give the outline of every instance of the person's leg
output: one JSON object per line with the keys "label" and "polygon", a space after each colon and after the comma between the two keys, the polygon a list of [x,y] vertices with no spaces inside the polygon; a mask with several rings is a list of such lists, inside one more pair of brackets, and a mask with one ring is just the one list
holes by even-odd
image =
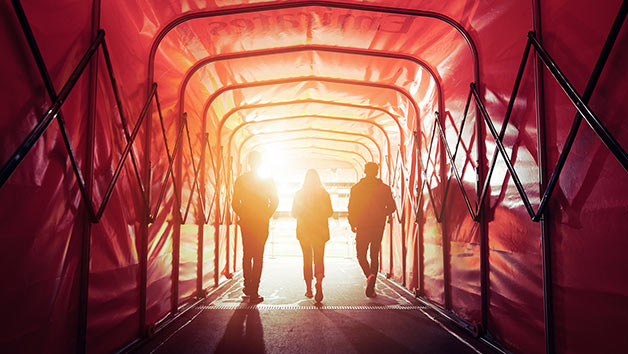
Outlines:
{"label": "person's leg", "polygon": [[314,273],[317,279],[319,278],[323,278],[325,273],[324,258],[324,254],[326,242],[318,242],[313,245],[314,267]]}
{"label": "person's leg", "polygon": [[372,232],[369,236],[370,246],[370,262],[371,260],[370,274],[367,280],[366,295],[369,297],[375,297],[375,285],[379,268],[379,255],[381,247],[381,242],[383,234],[383,230],[372,230]]}
{"label": "person's leg", "polygon": [[313,296],[311,288],[312,280],[313,277],[312,272],[312,252],[313,254],[312,245],[308,242],[304,240],[299,239],[299,243],[301,247],[302,251],[303,259],[303,275],[306,286],[306,290],[305,297],[311,297]]}
{"label": "person's leg", "polygon": [[263,264],[263,257],[266,239],[268,237],[266,236],[255,235],[257,236],[254,241],[254,245],[252,255],[252,259],[253,263],[251,271],[251,279],[252,295],[258,295],[259,284],[260,282]]}
{"label": "person's leg", "polygon": [[318,242],[313,245],[314,261],[315,273],[317,282],[316,283],[316,293],[315,300],[318,302],[322,301],[323,298],[322,283],[324,276],[324,254],[325,242]]}
{"label": "person's leg", "polygon": [[379,270],[379,255],[381,248],[382,233],[378,235],[374,235],[370,243],[370,263],[371,267],[370,270],[371,274],[377,274]]}
{"label": "person's leg", "polygon": [[243,291],[246,296],[251,295],[251,281],[252,273],[251,275],[252,267],[252,254],[251,235],[242,230],[242,243],[243,249],[242,266],[244,283],[244,287]]}
{"label": "person's leg", "polygon": [[356,253],[358,262],[363,271],[364,275],[368,277],[370,273],[370,265],[366,257],[368,247],[369,243],[368,236],[359,230],[356,236]]}
{"label": "person's leg", "polygon": [[312,265],[312,259],[313,251],[312,244],[307,241],[299,239],[299,242],[302,250],[303,258],[303,276],[305,281],[312,281],[313,276]]}

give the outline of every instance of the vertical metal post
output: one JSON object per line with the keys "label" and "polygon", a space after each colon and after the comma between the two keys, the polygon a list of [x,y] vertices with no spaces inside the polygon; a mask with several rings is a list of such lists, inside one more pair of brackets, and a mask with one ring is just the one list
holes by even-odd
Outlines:
{"label": "vertical metal post", "polygon": [[[139,247],[138,257],[139,255],[139,318],[141,335],[145,337],[148,333],[147,330],[146,315],[147,293],[147,279],[148,257],[148,245],[150,217],[151,178],[151,139],[152,111],[149,107],[149,111],[147,112],[148,118],[145,123],[145,132],[143,152],[144,156],[143,166],[144,170],[142,175],[146,204],[148,207],[141,220]],[[147,92],[147,98],[151,91],[150,86]]]}
{"label": "vertical metal post", "polygon": [[[86,331],[87,327],[89,292],[89,271],[91,243],[91,234],[92,226],[89,211],[86,206],[83,212],[84,216],[84,233],[81,242],[81,250],[79,284],[79,299],[77,333],[77,353],[85,353],[87,349],[86,339],[87,335]],[[88,102],[87,144],[86,148],[85,163],[86,168],[85,175],[86,188],[88,197],[91,199],[93,191],[94,165],[94,156],[95,124],[97,117],[97,94],[98,72],[98,55],[95,55],[90,64]],[[100,25],[100,0],[94,0],[92,3],[92,20],[91,39],[95,41]]]}
{"label": "vertical metal post", "polygon": [[[406,212],[407,206],[405,200],[403,200],[402,205],[403,210],[402,212],[402,216],[400,224],[401,230],[402,252],[402,283],[404,287],[406,284],[406,268],[407,270],[406,261],[406,251],[407,253],[406,246]],[[401,174],[402,181],[401,182],[401,187],[402,191],[406,191],[405,179],[405,175]],[[408,192],[404,192],[408,194],[408,198],[413,198]],[[405,165],[400,168],[405,168]]]}
{"label": "vertical metal post", "polygon": [[[203,287],[203,252],[204,242],[205,220],[205,216],[202,209],[199,204],[199,216],[197,217],[198,229],[197,256],[197,276],[196,289],[197,297],[201,298],[204,294]],[[199,175],[200,173],[199,190],[199,197],[202,202],[205,202],[206,194],[206,172],[205,165],[206,153],[208,136],[206,132],[205,118],[203,118],[203,138],[201,146],[202,146],[200,158],[200,167]]]}
{"label": "vertical metal post", "polygon": [[[542,245],[542,258],[544,319],[545,347],[545,353],[550,354],[555,353],[554,338],[551,266],[551,247],[549,229],[549,210],[545,207],[540,222],[540,226]],[[545,122],[543,65],[536,51],[535,50],[534,61],[534,73],[536,108],[537,144],[537,155],[539,167],[539,189],[541,196],[544,192],[547,184],[547,168],[546,149]],[[542,30],[540,0],[532,0],[533,10],[533,29],[540,43],[542,43]]]}
{"label": "vertical metal post", "polygon": [[225,168],[225,190],[227,205],[225,205],[226,221],[226,246],[226,259],[225,270],[227,278],[231,278],[230,269],[230,232],[231,220],[230,213],[228,208],[228,204],[230,199],[230,192],[231,186],[230,184],[233,165],[232,167],[232,156],[227,157],[228,165],[227,163],[228,168]]}
{"label": "vertical metal post", "polygon": [[[448,225],[444,216],[446,213],[445,209],[441,209],[441,219],[442,251],[443,276],[444,306],[447,310],[451,308],[450,279],[450,269],[449,234],[448,236],[449,230]],[[440,139],[440,169],[441,183],[444,183],[447,179],[447,166],[446,162],[447,160],[445,143],[444,139]],[[446,128],[445,119],[440,119],[441,130],[444,132]],[[446,197],[444,191],[442,197]],[[443,198],[442,203],[445,203],[445,199]]]}
{"label": "vertical metal post", "polygon": [[219,248],[220,240],[220,214],[221,216],[220,207],[220,179],[221,175],[222,163],[223,148],[221,145],[217,154],[216,153],[217,159],[215,175],[216,175],[214,209],[215,207],[214,235],[214,278],[215,286],[218,286],[219,282],[220,275],[219,264],[220,252]]}
{"label": "vertical metal post", "polygon": [[[489,304],[490,269],[489,266],[489,244],[488,225],[486,221],[486,209],[485,204],[489,204],[487,198],[483,198],[477,206],[478,213],[477,218],[480,241],[480,268],[481,302],[481,324],[480,333],[485,334],[488,330]],[[476,126],[477,164],[476,198],[481,199],[481,195],[483,187],[483,182],[486,177],[486,168],[485,143],[486,133],[483,127],[483,120],[479,110],[476,114]],[[478,78],[476,85],[479,93],[482,94]]]}
{"label": "vertical metal post", "polygon": [[238,229],[239,229],[237,223],[234,223],[234,237],[233,256],[233,267],[232,265],[233,272],[236,272],[237,268],[237,249]]}
{"label": "vertical metal post", "polygon": [[[139,317],[139,333],[140,337],[144,337],[148,334],[146,318],[147,296],[147,279],[148,257],[148,233],[150,213],[150,205],[149,201],[150,193],[148,188],[150,184],[150,172],[144,172],[143,181],[144,179],[143,185],[146,186],[144,198],[147,202],[148,208],[141,218],[141,226],[139,232],[139,248],[138,252],[139,260],[139,309],[138,313]],[[150,124],[150,119],[147,119],[147,124]]]}
{"label": "vertical metal post", "polygon": [[[140,239],[139,261],[140,269],[140,284],[139,288],[140,302],[140,325],[145,337],[148,333],[148,327],[146,319],[147,289],[148,248],[151,212],[150,205],[151,205],[152,165],[151,161],[152,143],[152,119],[153,111],[150,107],[147,113],[148,117],[145,123],[145,128],[143,152],[143,183],[145,190],[145,197],[148,207],[146,212],[142,220]],[[152,91],[153,82],[152,77],[147,83],[146,97],[148,97]],[[158,113],[161,114],[158,96],[156,90],[155,95],[155,101],[158,108]],[[159,211],[158,207],[154,216],[156,217]]]}
{"label": "vertical metal post", "polygon": [[389,241],[390,246],[389,253],[389,265],[390,273],[386,276],[391,277],[392,277],[394,273],[394,268],[393,270],[394,265],[393,256],[394,258],[393,245],[393,228],[394,224],[393,222],[394,214],[392,214],[389,218]]}
{"label": "vertical metal post", "polygon": [[[237,217],[235,214],[231,214],[234,215],[234,239],[233,256],[234,260],[233,265],[233,272],[236,272],[237,268],[237,243],[239,226],[237,222]],[[241,173],[242,169],[241,165],[239,161],[240,160],[236,161],[236,179]],[[234,184],[235,182],[235,177],[234,179]]]}
{"label": "vertical metal post", "polygon": [[[172,271],[172,288],[171,309],[171,313],[175,314],[178,310],[179,280],[180,256],[180,243],[182,218],[181,211],[181,206],[175,202],[173,209],[174,218],[173,227],[173,248]],[[180,181],[175,188],[176,200],[181,201],[182,189],[182,162],[183,158],[182,153],[182,144],[176,147],[177,151],[172,154],[176,154],[175,167],[175,180]],[[184,112],[183,116],[179,117],[178,128],[182,127],[185,122],[187,116]]]}
{"label": "vertical metal post", "polygon": [[[389,272],[386,277],[392,277],[393,273],[393,265],[394,267],[393,258],[393,220],[394,214],[389,216],[388,220],[389,228]],[[388,176],[389,186],[392,185],[392,176],[393,174],[389,167]],[[390,166],[392,157],[388,156],[387,158],[388,166]],[[380,268],[381,266],[381,260],[380,262]],[[381,257],[382,252],[380,252]]]}
{"label": "vertical metal post", "polygon": [[[148,246],[150,215],[150,190],[151,180],[150,157],[150,128],[152,119],[149,118],[152,114],[149,107],[149,111],[145,114],[149,116],[145,123],[146,128],[146,132],[144,150],[144,171],[142,177],[142,184],[144,186],[144,193],[143,197],[146,203],[146,211],[142,213],[139,234],[138,256],[139,260],[139,279],[138,283],[139,291],[139,309],[138,313],[139,321],[139,337],[146,337],[149,333],[146,317],[147,299],[147,279],[148,257]],[[157,93],[155,90],[155,103],[159,105]],[[147,98],[149,97],[151,91],[148,92]]]}
{"label": "vertical metal post", "polygon": [[[417,183],[416,193],[419,198],[417,201],[417,209],[415,217],[416,218],[415,223],[416,233],[415,258],[417,263],[418,279],[418,288],[417,295],[422,296],[424,293],[424,269],[423,256],[424,252],[423,237],[423,208],[421,204],[424,199],[422,197],[423,190],[421,187],[423,184],[423,178],[422,174],[423,168],[423,164],[421,158],[420,143],[415,144],[416,164],[414,167],[416,169]],[[418,123],[414,133],[416,136],[420,136],[419,131],[420,126]]]}

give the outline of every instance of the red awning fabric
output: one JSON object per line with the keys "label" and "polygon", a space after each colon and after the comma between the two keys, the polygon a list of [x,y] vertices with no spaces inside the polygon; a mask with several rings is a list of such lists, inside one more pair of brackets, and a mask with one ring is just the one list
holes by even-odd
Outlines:
{"label": "red awning fabric", "polygon": [[[556,349],[568,352],[598,351],[627,344],[618,324],[628,315],[625,275],[628,226],[621,218],[628,207],[625,172],[588,127],[582,127],[552,199],[544,226],[531,221],[503,161],[499,159],[489,185],[484,227],[468,214],[461,187],[477,205],[478,169],[486,172],[496,146],[473,103],[464,128],[460,129],[471,83],[476,84],[489,115],[500,130],[529,31],[533,29],[534,2],[397,0],[343,1],[155,1],[32,1],[22,4],[56,89],[60,90],[94,37],[94,29],[103,28],[128,127],[135,123],[155,82],[168,145],[163,140],[159,111],[153,102],[132,151],[149,198],[141,195],[130,159],[126,162],[101,222],[90,224],[58,129],[54,122],[0,191],[1,267],[6,288],[0,294],[11,327],[0,331],[0,346],[28,351],[72,352],[76,342],[82,241],[90,236],[87,348],[92,352],[107,352],[123,347],[149,328],[196,294],[198,279],[203,289],[214,285],[214,276],[230,272],[240,251],[228,207],[229,184],[242,168],[246,154],[253,149],[283,150],[294,166],[353,169],[358,176],[366,161],[380,162],[382,178],[392,186],[403,214],[385,231],[382,268],[409,289],[422,289],[426,297],[476,326],[482,326],[481,245],[487,241],[487,332],[513,352],[544,352],[542,234],[550,235]],[[126,142],[102,51],[62,107],[70,139],[97,204],[102,200]],[[621,1],[550,0],[540,4],[542,42],[575,87],[582,94]],[[0,161],[5,162],[51,104],[10,3],[4,0],[1,6],[1,91],[7,119],[0,119]],[[530,57],[503,141],[535,209],[540,199],[534,59]],[[623,78],[627,36],[623,29],[589,105],[625,147],[628,143],[628,131],[621,126],[626,113]],[[576,111],[546,70],[543,75],[547,175],[556,163]],[[438,113],[462,183],[446,182],[453,173],[434,123]],[[167,166],[180,131],[182,140],[173,172],[178,186],[172,185]],[[160,210],[150,224],[144,216],[146,198],[152,209],[161,198]],[[140,297],[146,301],[146,314],[140,313]],[[146,269],[146,292],[140,287]],[[205,178],[194,180],[197,167]],[[197,275],[199,254],[203,270]]]}

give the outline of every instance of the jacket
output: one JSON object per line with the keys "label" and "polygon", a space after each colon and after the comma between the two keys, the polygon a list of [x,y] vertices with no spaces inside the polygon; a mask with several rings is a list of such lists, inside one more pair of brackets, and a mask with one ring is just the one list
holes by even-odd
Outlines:
{"label": "jacket", "polygon": [[325,189],[309,190],[300,189],[296,194],[293,201],[291,215],[297,219],[297,226],[296,233],[298,239],[309,241],[321,241],[326,242],[330,237],[328,222],[328,218],[332,216],[333,211],[329,194]]}
{"label": "jacket", "polygon": [[278,197],[275,185],[272,179],[264,179],[258,176],[253,172],[248,172],[238,177],[235,182],[232,200],[232,207],[239,218],[239,224],[243,231],[250,231],[258,232],[267,236],[268,234],[269,220],[272,216],[277,208],[278,204]]}
{"label": "jacket", "polygon": [[394,200],[389,186],[382,182],[381,179],[374,177],[365,177],[351,188],[348,206],[348,217],[350,225],[354,228],[384,228],[386,221],[386,217],[392,214],[396,209],[396,204]]}

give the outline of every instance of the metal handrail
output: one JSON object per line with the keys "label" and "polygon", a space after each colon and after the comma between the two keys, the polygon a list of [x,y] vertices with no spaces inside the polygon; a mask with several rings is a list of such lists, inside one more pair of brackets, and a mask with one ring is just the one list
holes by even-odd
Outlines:
{"label": "metal handrail", "polygon": [[[438,112],[435,116],[434,129],[438,126],[440,138],[444,144],[447,157],[450,167],[450,171],[447,181],[440,214],[436,213],[437,220],[441,222],[445,206],[452,172],[462,193],[468,211],[474,221],[478,221],[484,202],[496,163],[498,154],[502,157],[511,176],[524,205],[532,221],[536,222],[540,221],[546,207],[559,178],[574,141],[580,123],[583,117],[621,165],[628,173],[628,155],[624,149],[599,119],[587,104],[607,58],[619,31],[611,31],[584,95],[580,96],[553,59],[537,39],[534,32],[529,32],[527,42],[508,105],[500,132],[498,133],[475,84],[470,82],[469,98],[467,100],[454,154],[451,153]],[[561,87],[577,110],[568,137],[536,211],[535,211],[502,141],[509,122],[530,51],[532,45],[545,66],[549,69],[555,80]],[[474,208],[463,185],[459,170],[455,164],[455,160],[468,112],[472,96],[476,106],[497,146],[493,155],[488,173]],[[628,11],[625,1],[618,15],[620,26]],[[428,152],[428,162],[421,173],[426,174],[429,166],[432,144],[431,140]],[[426,185],[431,199],[431,190],[427,184],[427,179],[425,177],[419,192],[421,199],[423,189]]]}

